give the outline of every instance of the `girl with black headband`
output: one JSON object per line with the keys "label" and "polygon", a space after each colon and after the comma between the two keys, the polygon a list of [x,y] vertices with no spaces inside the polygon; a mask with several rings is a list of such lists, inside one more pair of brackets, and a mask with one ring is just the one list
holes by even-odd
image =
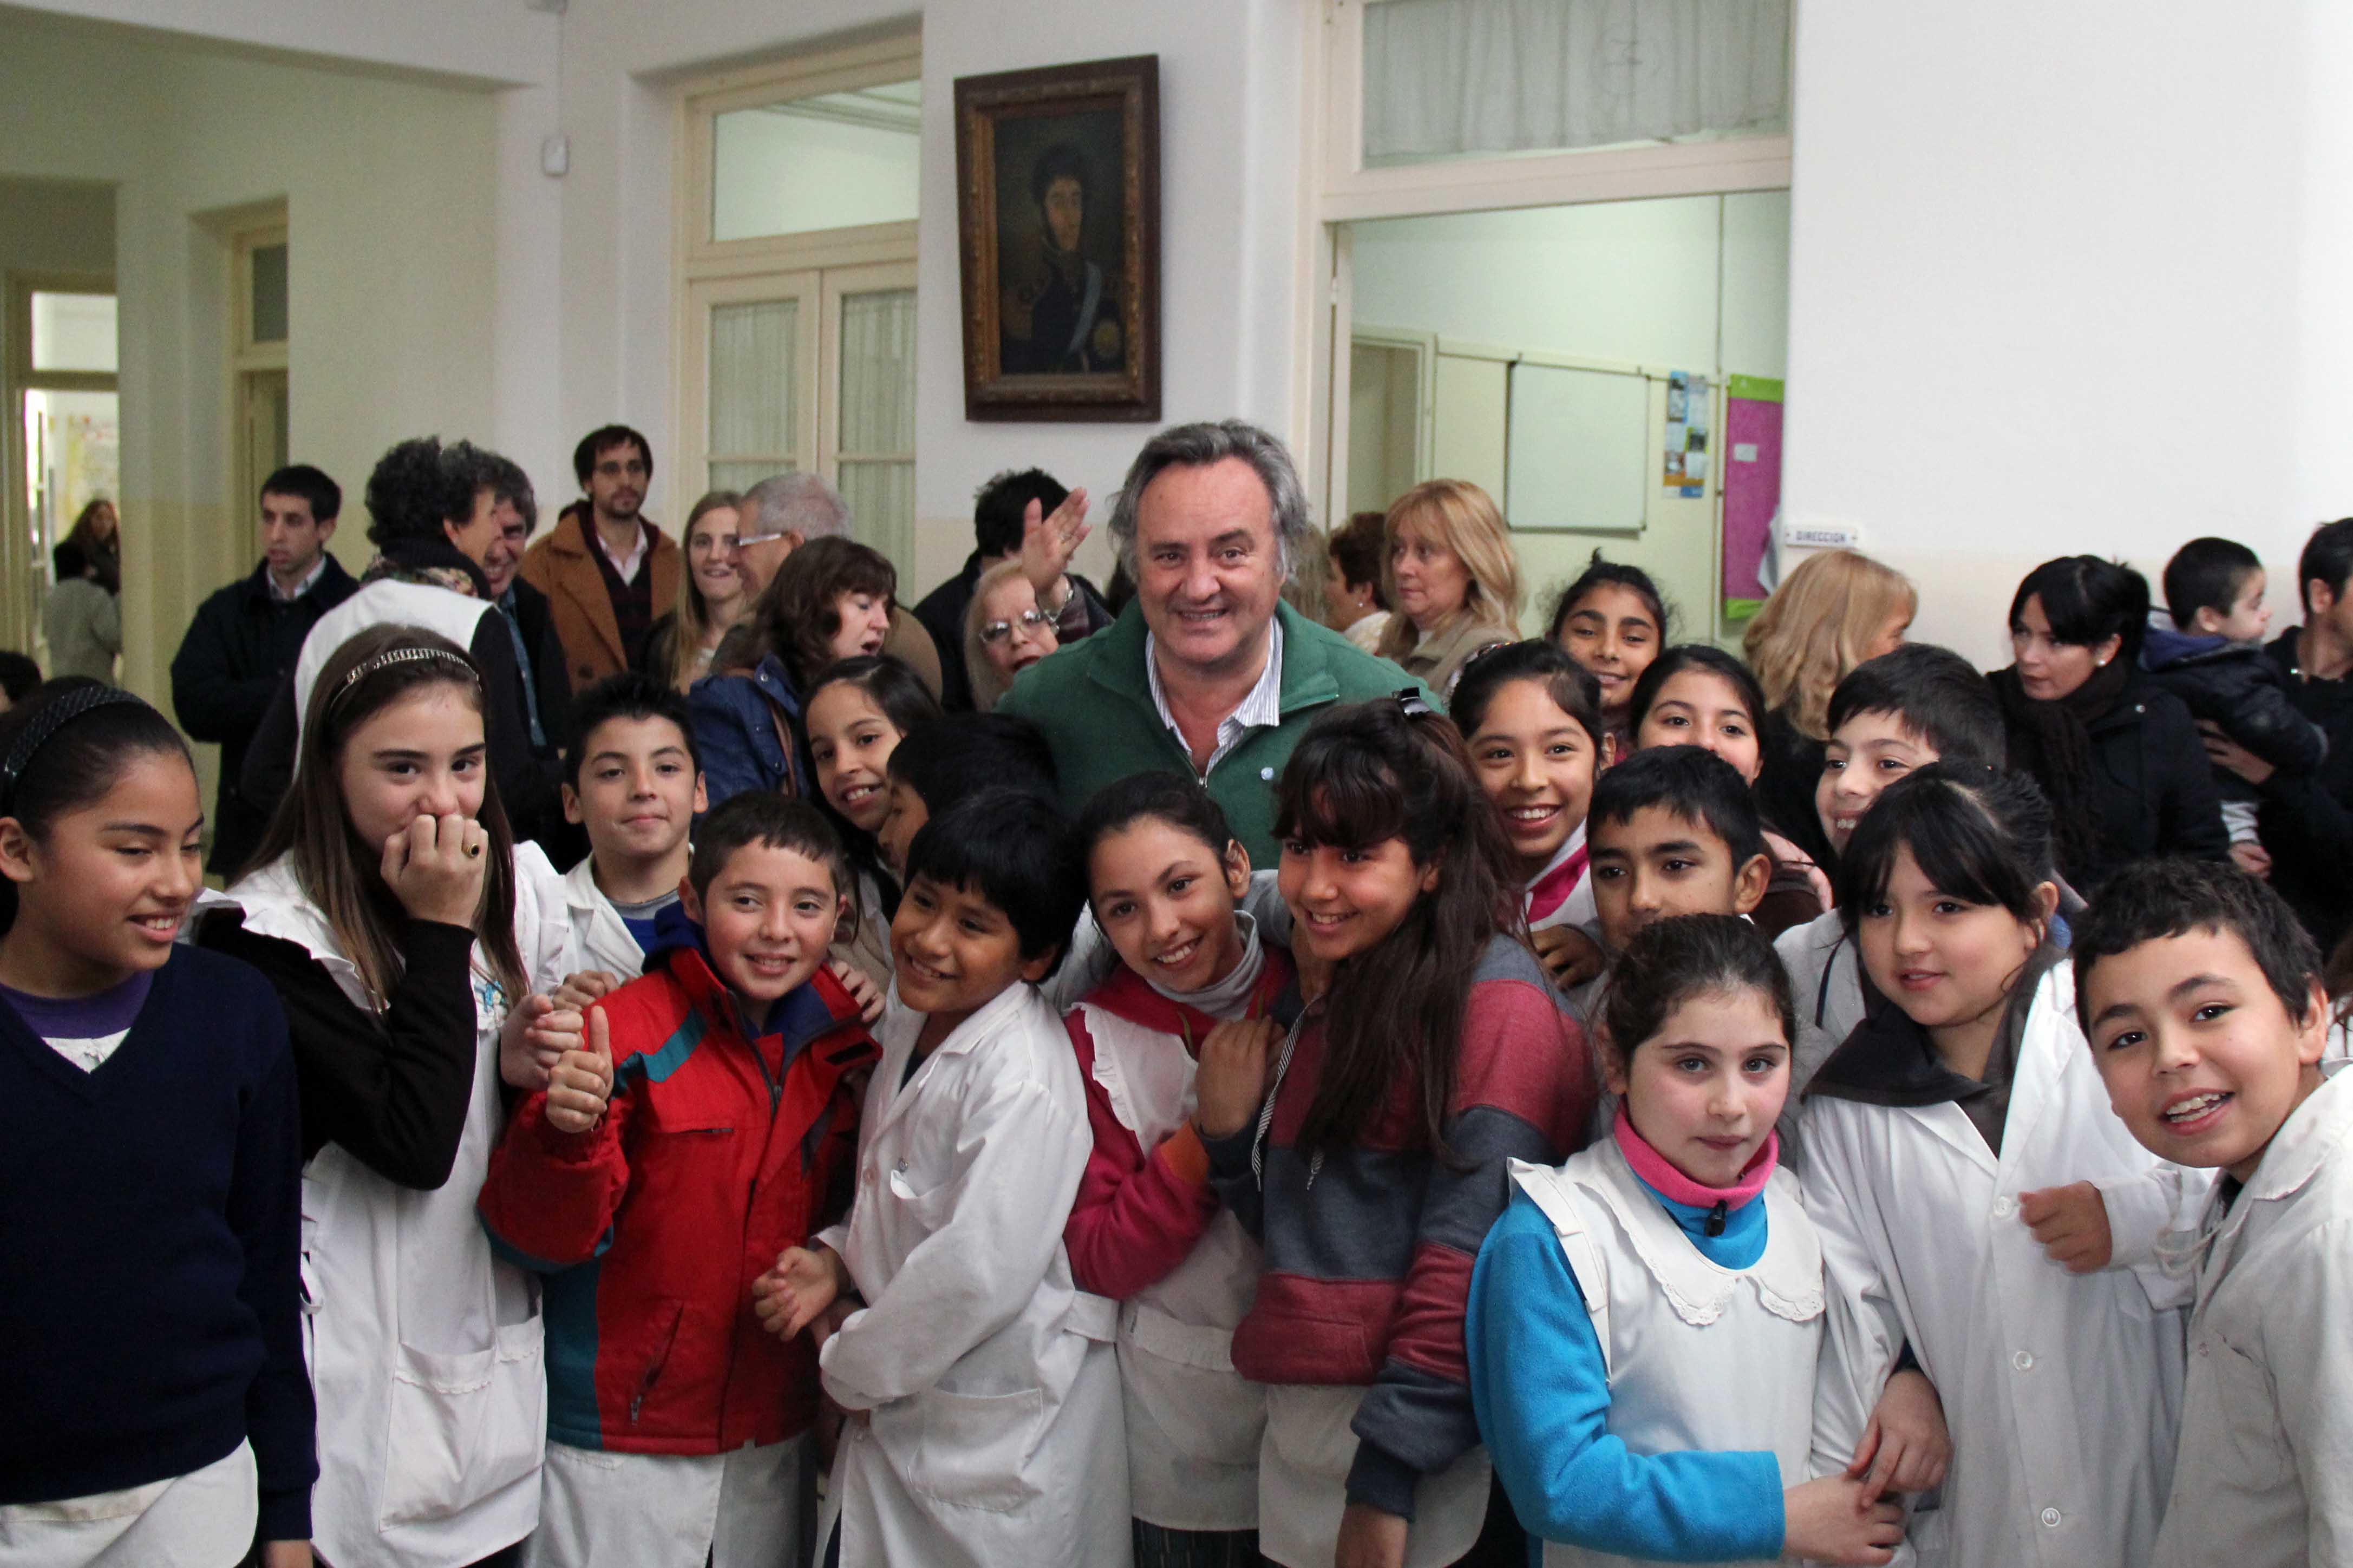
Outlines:
{"label": "girl with black headband", "polygon": [[248,872],[227,893],[242,914],[207,918],[198,939],[260,967],[280,990],[290,1016],[302,1107],[305,1247],[312,1369],[322,1414],[315,1522],[322,1554],[341,1568],[469,1564],[503,1552],[535,1527],[545,1420],[538,1303],[522,1272],[494,1258],[473,1210],[501,1123],[501,1079],[523,1089],[543,1080],[535,1045],[553,1060],[581,1023],[547,999],[561,983],[566,914],[560,881],[536,847],[514,845],[486,756],[480,671],[451,641],[415,626],[385,626],[355,635],[326,661],[311,691],[295,779]]}
{"label": "girl with black headband", "polygon": [[314,1411],[302,1356],[297,1103],[285,1016],[264,979],[243,965],[174,941],[201,889],[202,803],[186,748],[164,717],[130,694],[86,680],[58,683],[39,700],[0,718],[0,1332],[8,1367],[0,1376],[0,1563],[236,1563],[258,1546],[269,1568],[308,1563]]}

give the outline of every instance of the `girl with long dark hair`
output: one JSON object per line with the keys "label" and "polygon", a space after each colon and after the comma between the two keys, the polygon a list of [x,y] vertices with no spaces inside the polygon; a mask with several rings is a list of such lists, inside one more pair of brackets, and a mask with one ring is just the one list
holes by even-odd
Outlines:
{"label": "girl with long dark hair", "polygon": [[1269,1388],[1260,1483],[1261,1551],[1286,1565],[1387,1560],[1421,1567],[1457,1562],[1477,1543],[1489,1513],[1489,1466],[1479,1443],[1461,1355],[1463,1310],[1477,1247],[1504,1205],[1508,1160],[1558,1163],[1582,1138],[1596,1096],[1583,1037],[1520,932],[1522,878],[1453,725],[1409,693],[1327,711],[1303,735],[1278,784],[1279,882],[1301,963],[1329,979],[1278,1049],[1263,1022],[1224,1047],[1245,1057],[1273,1055],[1272,1087],[1262,1108],[1249,1094],[1200,1106],[1197,1120],[1220,1196],[1265,1247],[1266,1273],[1232,1342],[1236,1369]]}

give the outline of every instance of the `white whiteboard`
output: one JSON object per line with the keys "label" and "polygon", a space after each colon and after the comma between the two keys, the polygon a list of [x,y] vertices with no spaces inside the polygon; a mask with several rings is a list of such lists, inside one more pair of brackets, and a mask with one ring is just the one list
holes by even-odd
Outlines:
{"label": "white whiteboard", "polygon": [[1639,374],[1520,363],[1509,366],[1505,513],[1514,530],[1571,530],[1627,534],[1641,531],[1651,477],[1649,440],[1650,383]]}

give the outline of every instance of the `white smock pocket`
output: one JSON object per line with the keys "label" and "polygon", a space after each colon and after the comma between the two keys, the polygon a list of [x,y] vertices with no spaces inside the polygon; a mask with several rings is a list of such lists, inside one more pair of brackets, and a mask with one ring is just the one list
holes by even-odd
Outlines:
{"label": "white smock pocket", "polygon": [[536,1316],[495,1330],[495,1343],[476,1352],[436,1353],[403,1343],[394,1347],[381,1523],[385,1528],[454,1517],[537,1471],[545,1424],[542,1320]]}
{"label": "white smock pocket", "polygon": [[998,1394],[959,1394],[933,1388],[876,1408],[871,1415],[871,1432],[910,1491],[939,1502],[995,1512],[1010,1512],[1041,1496],[1033,1464],[1044,1424],[1044,1394],[1036,1388]]}

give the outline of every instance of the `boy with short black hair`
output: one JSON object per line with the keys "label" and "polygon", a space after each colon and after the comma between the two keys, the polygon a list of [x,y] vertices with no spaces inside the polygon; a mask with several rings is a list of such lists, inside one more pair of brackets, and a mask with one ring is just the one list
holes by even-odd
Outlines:
{"label": "boy with short black hair", "polygon": [[906,851],[906,889],[892,928],[896,982],[860,1128],[856,1194],[847,1221],[783,1256],[756,1286],[762,1318],[780,1335],[816,1334],[827,1393],[854,1417],[837,1453],[828,1495],[841,1568],[920,1563],[937,1568],[1025,1563],[1045,1568],[1124,1568],[1132,1549],[1113,1303],[1076,1290],[1061,1237],[1092,1145],[1083,1087],[1060,1017],[1037,989],[1056,965],[1086,896],[1084,868],[1060,811],[1036,795],[990,789],[962,800],[925,824]]}
{"label": "boy with short black hair", "polygon": [[628,1565],[684,1559],[736,1568],[788,1561],[800,1541],[800,1475],[818,1404],[816,1356],[808,1344],[767,1334],[755,1313],[752,1282],[784,1248],[803,1245],[827,1217],[852,1156],[859,1072],[877,1057],[856,999],[824,966],[849,876],[838,837],[812,804],[754,793],[727,802],[703,820],[679,902],[662,914],[649,973],[596,1001],[543,1088],[521,1102],[496,1152],[478,1204],[484,1226],[507,1257],[544,1275],[549,1436],[540,1527],[525,1549],[527,1565]]}
{"label": "boy with short black hair", "polygon": [[2078,924],[2073,950],[2079,1014],[2113,1107],[2140,1143],[2165,1161],[2223,1173],[2197,1220],[2195,1296],[2174,1483],[2152,1562],[2167,1568],[2278,1568],[2347,1562],[2353,1544],[2353,1496],[2343,1469],[2353,1447],[2353,1337],[2341,1320],[2353,1281],[2353,1082],[2322,1070],[2330,1016],[2316,949],[2284,901],[2253,877],[2219,864],[2162,858],[2131,865],[2110,879]]}
{"label": "boy with short black hair", "polygon": [[[1862,817],[1883,790],[1902,776],[1942,760],[2003,767],[2007,742],[2001,710],[1983,676],[1963,657],[1932,644],[1906,644],[1851,670],[1833,691],[1828,710],[1829,742],[1816,795],[1817,816],[1833,851],[1843,852]],[[1792,1052],[1790,1089],[1782,1120],[1783,1163],[1802,1168],[1797,1111],[1806,1083],[1864,1016],[1864,993],[1859,957],[1838,910],[1831,910],[1776,937],[1775,947],[1790,976],[1799,1027]]]}
{"label": "boy with short black hair", "polygon": [[954,714],[916,726],[902,738],[887,763],[889,808],[877,834],[878,847],[888,867],[904,880],[904,861],[915,834],[931,818],[944,814],[962,799],[983,789],[1003,788],[1059,803],[1059,786],[1051,752],[1042,731],[1032,721],[1003,713]]}
{"label": "boy with short black hair", "polygon": [[[2217,731],[2267,766],[2292,775],[2311,774],[2322,765],[2328,747],[2325,731],[2295,710],[2285,676],[2266,654],[2262,639],[2270,621],[2264,570],[2254,552],[2233,541],[2204,536],[2187,542],[2168,563],[2162,577],[2168,617],[2152,616],[2141,654],[2142,666],[2158,683],[2182,700],[2205,731]],[[2217,763],[2213,768],[2235,863],[2260,875],[2268,868],[2269,858],[2257,840],[2258,788],[2238,773]]]}
{"label": "boy with short black hair", "polygon": [[1749,914],[1764,896],[1773,869],[1761,819],[1746,784],[1730,763],[1698,746],[1666,746],[1643,749],[1603,773],[1596,783],[1587,820],[1589,871],[1605,951],[1620,952],[1638,931],[1660,919],[1694,913]]}
{"label": "boy with short black hair", "polygon": [[569,777],[561,793],[565,820],[585,826],[592,849],[565,878],[571,931],[565,973],[602,972],[615,985],[641,973],[660,915],[678,902],[688,873],[691,826],[707,801],[691,717],[685,698],[665,683],[634,671],[607,678],[583,692],[572,710],[577,740],[567,758]]}

